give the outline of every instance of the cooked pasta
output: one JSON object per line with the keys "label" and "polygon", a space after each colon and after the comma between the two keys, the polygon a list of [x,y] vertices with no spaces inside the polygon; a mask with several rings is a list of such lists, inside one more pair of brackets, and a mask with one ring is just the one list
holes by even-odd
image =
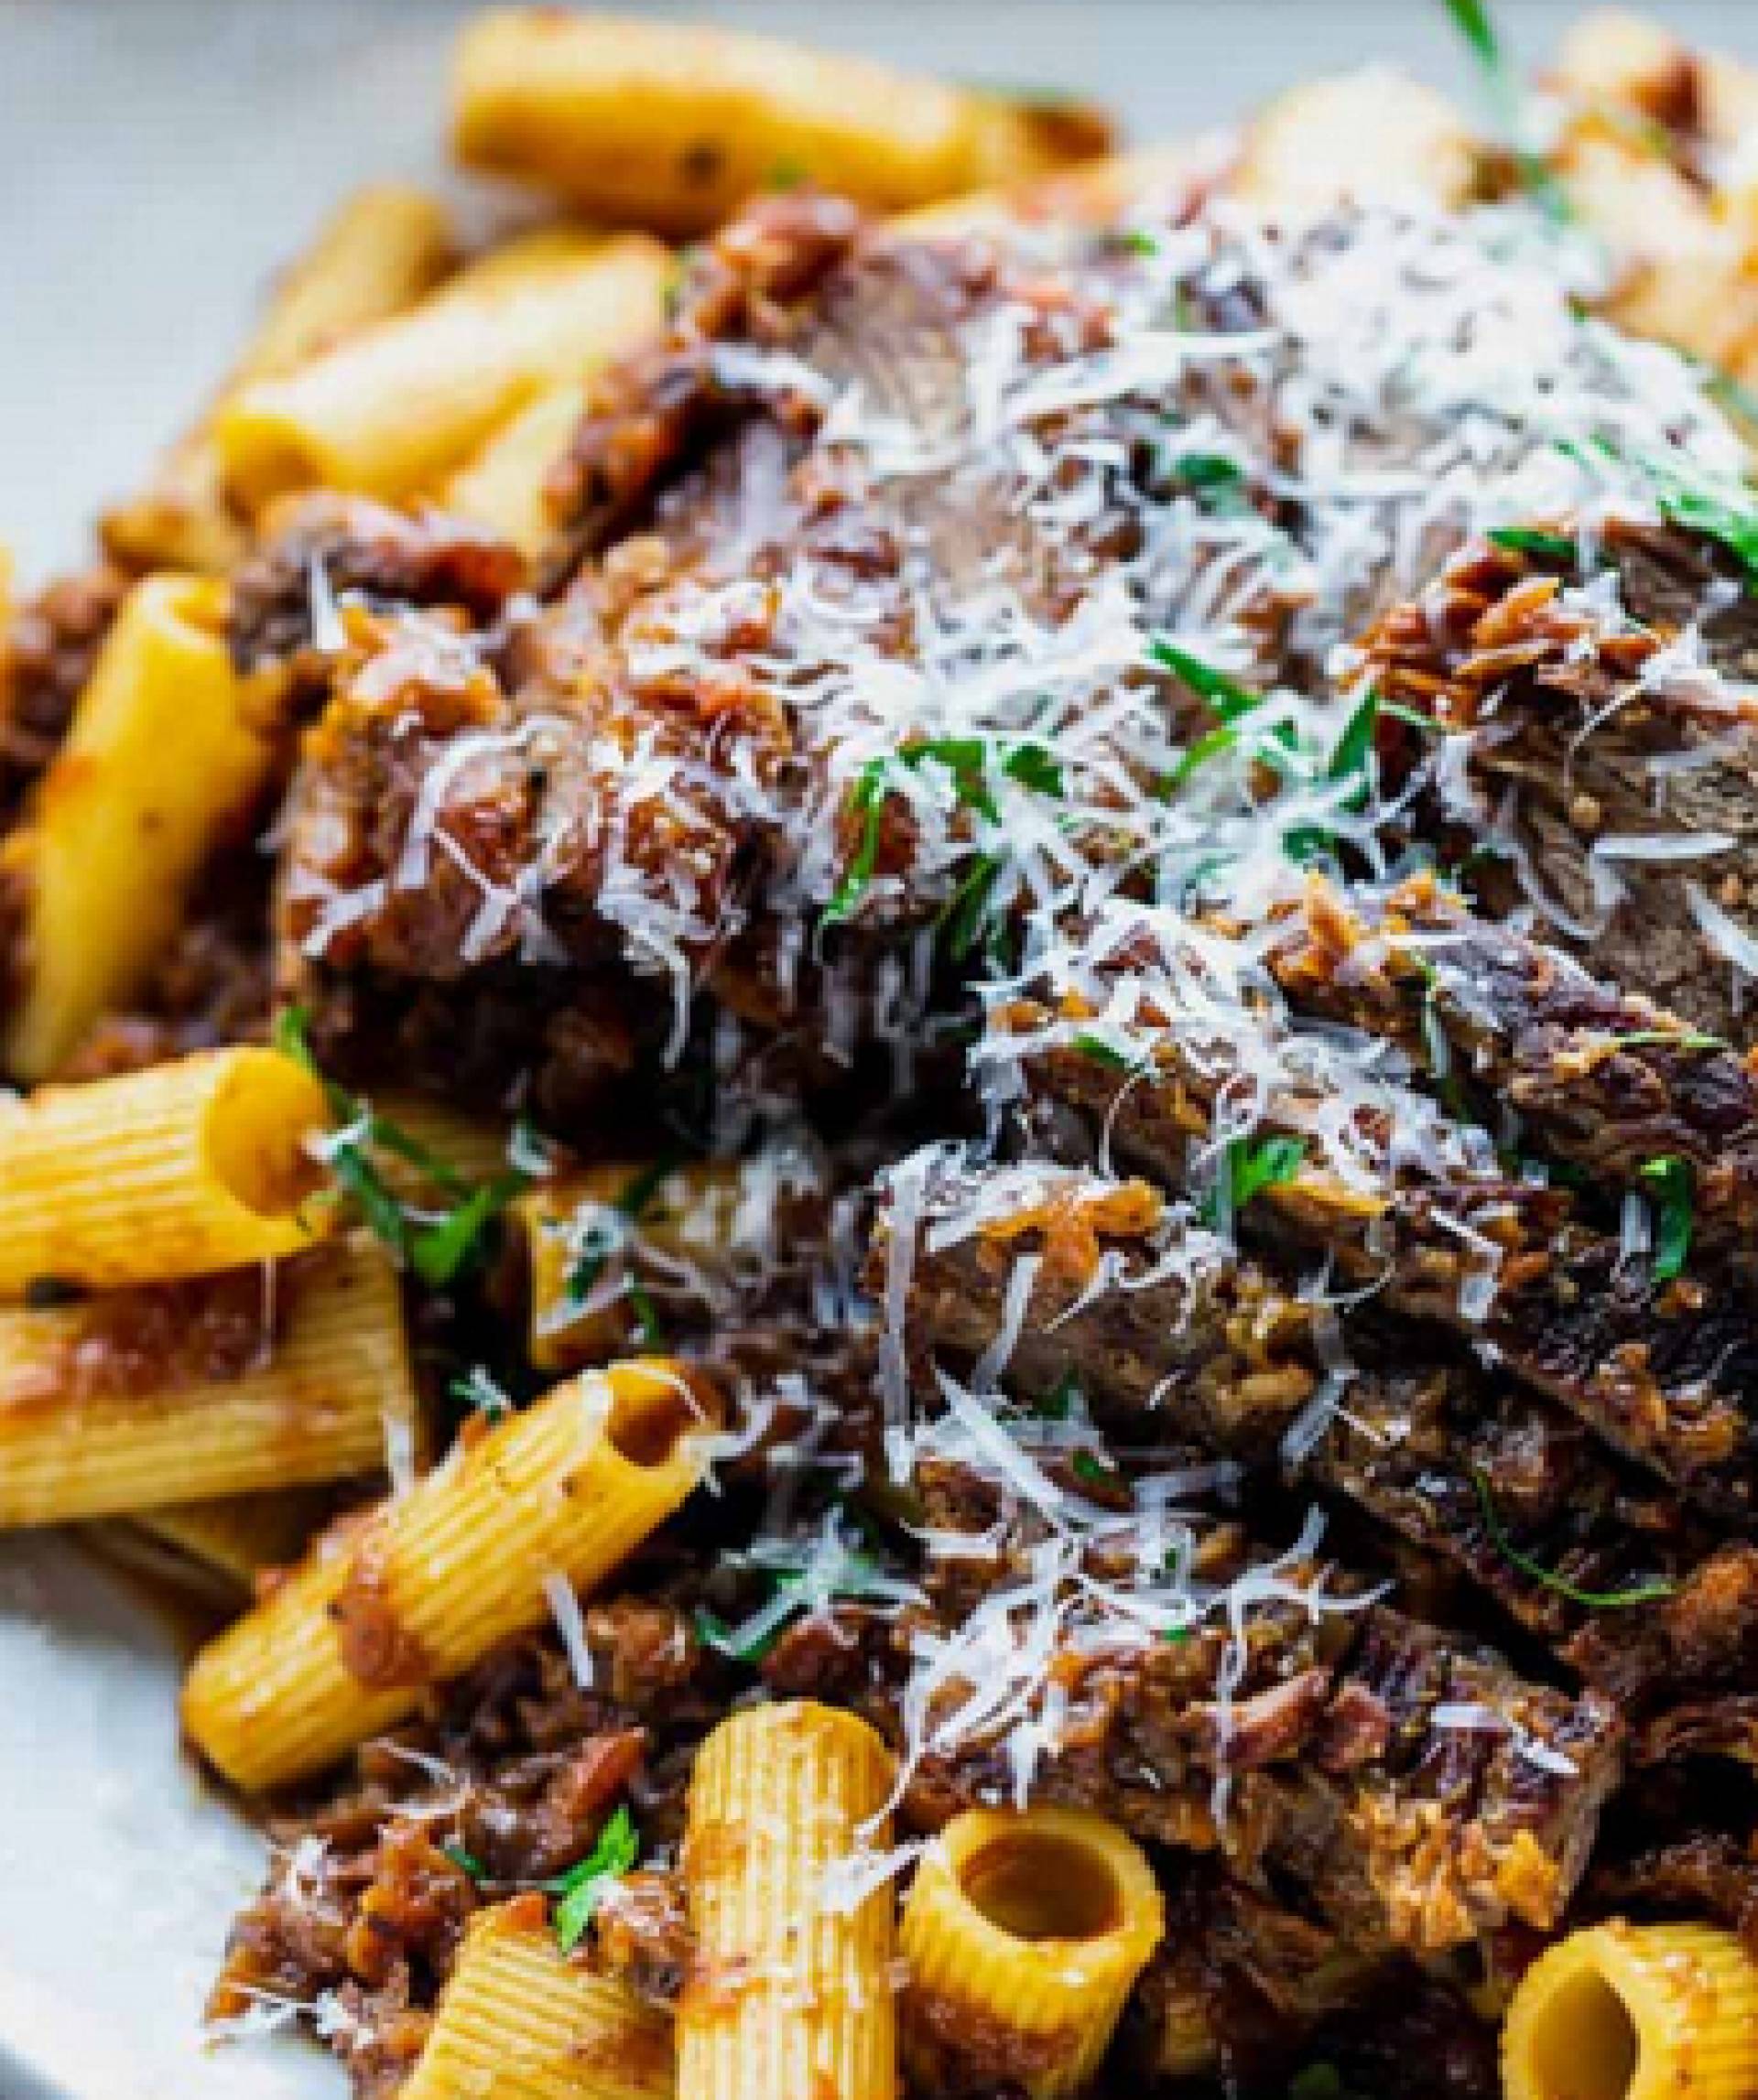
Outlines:
{"label": "cooked pasta", "polygon": [[[1111,151],[1109,119],[1064,95],[925,75],[672,18],[504,6],[457,42],[445,197],[392,184],[352,197],[271,298],[241,359],[84,567],[0,605],[0,1533],[52,1524],[195,1590],[205,1618],[180,1700],[188,1748],[272,1837],[208,2002],[216,2030],[307,2025],[375,2100],[1758,2100],[1758,1321],[1748,1273],[1758,1227],[1758,70],[1621,16],[1587,24],[1530,92],[1485,5],[1447,0],[1476,80],[1455,102],[1368,60],[1185,139]],[[1146,9],[1141,63],[1220,78]]]}
{"label": "cooked pasta", "polygon": [[425,1480],[314,1548],[298,1571],[197,1656],[184,1688],[184,1727],[202,1755],[240,1789],[255,1791],[320,1770],[355,1743],[416,1709],[428,1687],[461,1673],[498,1641],[546,1618],[550,1583],[588,1590],[616,1567],[687,1496],[702,1473],[701,1435],[712,1406],[700,1380],[664,1359],[636,1360],[559,1386],[529,1410],[460,1448]]}
{"label": "cooked pasta", "polygon": [[657,324],[671,264],[662,247],[634,235],[608,241],[584,233],[547,231],[527,234],[470,267],[413,311],[366,330],[288,373],[251,382],[221,405],[214,432],[230,488],[251,511],[289,490],[318,484],[402,500],[429,493],[531,401],[651,332]]}
{"label": "cooked pasta", "polygon": [[124,605],[75,711],[60,753],[41,784],[27,840],[27,902],[20,961],[23,983],[0,1043],[7,1067],[27,1081],[52,1077],[97,1018],[127,1003],[179,921],[192,882],[218,844],[237,835],[268,777],[270,744],[231,665],[224,637],[224,591],[217,583],[158,575],[137,584]]}
{"label": "cooked pasta", "polygon": [[299,1251],[315,1244],[333,1220],[333,1210],[314,1199],[322,1177],[308,1148],[326,1125],[322,1088],[300,1066],[272,1050],[242,1048],[205,1053],[111,1079],[43,1088],[13,1103],[0,1100],[0,1304],[48,1282],[95,1289],[188,1278]]}
{"label": "cooked pasta", "polygon": [[1058,2100],[1091,2084],[1132,1988],[1162,1933],[1164,1904],[1150,1865],[1133,1839],[1100,1816],[1071,1809],[1035,1807],[1025,1813],[976,1809],[952,1819],[924,1855],[904,1908],[899,1946],[911,1976],[902,2008],[904,2055],[914,2075],[926,2090],[955,2089],[971,2078],[1016,2082],[1035,2100]]}
{"label": "cooked pasta", "polygon": [[[342,202],[303,254],[279,277],[224,391],[291,369],[373,323],[402,311],[437,284],[451,259],[451,231],[440,200],[408,184],[383,183],[363,187]],[[226,501],[221,460],[213,444],[210,415],[171,447],[141,493],[103,514],[104,544],[118,559],[142,566],[217,571],[239,558],[247,543],[244,529]]]}
{"label": "cooked pasta", "polygon": [[892,1761],[871,1727],[847,1712],[801,1701],[752,1708],[719,1723],[696,1759],[689,1790],[683,1868],[698,1954],[678,2010],[679,2089],[698,2100],[813,2100],[830,2091],[846,2100],[889,2100],[895,2088],[895,2019],[892,1986],[893,1898],[885,1887],[849,1899],[830,1879],[864,1842],[883,1850]]}
{"label": "cooked pasta", "polygon": [[387,1445],[398,1439],[414,1448],[418,1419],[396,1274],[377,1250],[336,1247],[245,1277],[207,1280],[176,1292],[149,1286],[51,1309],[0,1309],[0,1526],[34,1525],[140,1510],[366,1474],[384,1464]]}
{"label": "cooked pasta", "polygon": [[1612,1923],[1574,1932],[1539,1958],[1515,1990],[1503,2030],[1503,2065],[1506,2100],[1741,2100],[1758,2089],[1758,1965],[1733,1933],[1703,1925],[1633,1926]]}
{"label": "cooked pasta", "polygon": [[1102,150],[1109,134],[1104,122],[1076,103],[1036,106],[728,30],[526,6],[485,14],[460,41],[453,93],[455,146],[466,164],[549,186],[597,217],[687,235],[714,225],[747,197],[780,180],[812,182],[882,210],[909,210],[993,182],[1008,184]]}
{"label": "cooked pasta", "polygon": [[675,2089],[670,2021],[635,2000],[625,1988],[559,1952],[547,1921],[541,1898],[525,1897],[479,1913],[470,1923],[431,2031],[402,2095],[407,2100],[670,2100]]}

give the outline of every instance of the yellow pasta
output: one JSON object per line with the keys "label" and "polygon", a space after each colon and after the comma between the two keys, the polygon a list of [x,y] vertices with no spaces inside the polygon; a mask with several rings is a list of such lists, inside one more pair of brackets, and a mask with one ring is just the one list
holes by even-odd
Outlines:
{"label": "yellow pasta", "polygon": [[500,1641],[543,1620],[555,1581],[585,1591],[602,1579],[683,1501],[703,1470],[701,1429],[712,1412],[710,1395],[678,1365],[654,1359],[631,1361],[559,1387],[530,1409],[457,1448],[437,1471],[339,1536],[324,1540],[275,1595],[212,1642],[196,1660],[184,1688],[184,1723],[192,1740],[224,1776],[249,1791],[273,1787],[316,1770],[416,1708],[427,1685],[461,1673]]}
{"label": "yellow pasta", "polygon": [[1444,97],[1405,75],[1372,67],[1301,85],[1275,99],[1251,124],[1230,188],[1251,204],[1280,218],[1324,211],[1341,199],[1395,201],[1413,198],[1456,208],[1467,201],[1478,179],[1479,146],[1457,111]]}
{"label": "yellow pasta", "polygon": [[[256,329],[221,396],[247,382],[288,370],[361,329],[403,310],[439,282],[452,255],[449,217],[439,200],[412,186],[386,182],[362,188],[344,201],[306,252],[276,283]],[[212,441],[211,412],[167,452],[145,491],[106,513],[102,525],[105,547],[117,560],[146,567],[217,570],[230,566],[244,549],[247,533],[226,499],[220,457]]]}
{"label": "yellow pasta", "polygon": [[458,48],[453,90],[454,146],[465,164],[549,187],[600,219],[686,235],[713,228],[749,197],[781,181],[808,180],[880,211],[908,211],[990,184],[1010,184],[1104,150],[1109,126],[1078,103],[1025,104],[858,60],[810,51],[741,32],[536,6],[488,13],[464,32]]}
{"label": "yellow pasta", "polygon": [[[638,1339],[641,1307],[632,1282],[662,1297],[676,1291],[701,1304],[728,1278],[742,1253],[760,1255],[773,1224],[774,1189],[765,1188],[761,1211],[747,1208],[745,1171],[736,1164],[689,1164],[656,1177],[651,1166],[612,1163],[556,1176],[518,1199],[510,1208],[526,1245],[531,1309],[529,1360],[540,1369],[571,1369],[612,1356]],[[762,1243],[747,1244],[747,1227],[756,1229]],[[632,1216],[630,1191],[638,1192]]]}
{"label": "yellow pasta", "polygon": [[224,634],[224,590],[211,580],[166,575],[139,582],[125,602],[76,709],[65,744],[41,784],[29,832],[22,989],[5,1030],[5,1055],[11,1071],[27,1082],[52,1076],[101,1014],[128,1001],[179,923],[190,885],[215,847],[235,829],[263,789],[271,763],[271,742],[249,713],[245,687],[233,670]]}
{"label": "yellow pasta", "polygon": [[222,405],[216,418],[215,434],[232,491],[253,511],[285,492],[319,483],[399,501],[429,492],[534,398],[570,380],[583,379],[602,361],[661,326],[671,257],[659,244],[635,235],[606,241],[583,233],[551,231],[526,235],[467,270],[413,312],[369,329],[288,373],[249,383]]}
{"label": "yellow pasta", "polygon": [[720,1723],[698,1754],[689,1794],[683,1873],[698,1954],[678,2010],[679,2091],[698,2100],[893,2100],[896,2088],[896,2025],[891,1973],[894,1904],[888,1886],[852,1901],[829,1878],[865,1842],[884,1847],[892,1759],[872,1727],[847,1711],[800,1702],[752,1707]]}
{"label": "yellow pasta", "polygon": [[257,1275],[182,1287],[126,1292],[49,1310],[0,1310],[0,1527],[39,1525],[344,1478],[382,1466],[388,1442],[413,1442],[417,1413],[396,1279],[385,1258],[370,1247],[325,1250]]}
{"label": "yellow pasta", "polygon": [[1524,1976],[1511,2002],[1503,2033],[1503,2074],[1505,2100],[1748,2100],[1758,2088],[1758,1970],[1734,1934],[1705,1925],[1634,1926],[1613,1922],[1573,1933],[1542,1956]]}
{"label": "yellow pasta", "polygon": [[675,2089],[670,2022],[620,1986],[559,1951],[541,1897],[523,1897],[472,1918],[421,2056],[401,2093],[401,2100],[669,2100]]}
{"label": "yellow pasta", "polygon": [[1098,2069],[1130,1991],[1165,1930],[1163,1900],[1150,1865],[1134,1840],[1104,1818],[1084,1811],[1045,1806],[1024,1811],[971,1810],[954,1818],[927,1850],[905,1905],[900,1945],[911,1976],[903,2005],[903,2055],[913,2078],[928,2092],[981,2079],[1017,2082],[1035,2100],[1055,2100],[1088,2086]]}
{"label": "yellow pasta", "polygon": [[541,551],[552,527],[544,491],[549,477],[584,409],[587,389],[582,383],[568,383],[540,395],[501,429],[448,483],[440,498],[443,508],[476,522],[530,556]]}
{"label": "yellow pasta", "polygon": [[0,1102],[0,1304],[47,1279],[93,1289],[181,1279],[295,1253],[311,1246],[333,1220],[332,1207],[309,1200],[323,1180],[307,1148],[327,1126],[323,1089],[301,1066],[270,1049],[240,1048],[202,1053],[114,1078],[41,1088],[27,1099]]}

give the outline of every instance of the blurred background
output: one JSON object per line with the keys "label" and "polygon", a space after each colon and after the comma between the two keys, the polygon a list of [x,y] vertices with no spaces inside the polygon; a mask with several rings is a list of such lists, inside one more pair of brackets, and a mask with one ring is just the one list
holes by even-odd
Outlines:
{"label": "blurred background", "polygon": [[[349,185],[371,174],[439,172],[448,37],[471,0],[0,0],[0,527],[30,577],[75,555],[92,514],[177,427],[227,361],[263,281]],[[1112,104],[1136,138],[1210,127],[1304,74],[1389,58],[1469,98],[1476,86],[1438,0],[719,0],[644,11],[694,15],[1010,85],[1061,85]],[[1758,5],[1743,0],[1648,0],[1649,9],[1687,35],[1758,55]],[[1523,59],[1540,60],[1579,7],[1569,0],[1498,0],[1496,18]]]}

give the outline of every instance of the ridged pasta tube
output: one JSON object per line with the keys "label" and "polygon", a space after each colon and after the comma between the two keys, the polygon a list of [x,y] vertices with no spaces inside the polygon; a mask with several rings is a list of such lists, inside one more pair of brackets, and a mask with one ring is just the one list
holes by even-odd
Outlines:
{"label": "ridged pasta tube", "polygon": [[398,501],[429,492],[531,400],[567,380],[585,378],[596,363],[659,330],[671,263],[666,249],[638,235],[606,241],[582,233],[544,232],[523,236],[464,271],[422,306],[364,331],[291,372],[250,384],[222,404],[214,428],[232,491],[253,512],[282,493],[318,484]]}
{"label": "ridged pasta tube", "polygon": [[396,1273],[375,1247],[327,1249],[257,1276],[123,1292],[54,1309],[0,1309],[0,1527],[35,1526],[367,1474],[382,1465],[390,1437],[414,1438],[418,1413]]}
{"label": "ridged pasta tube", "polygon": [[828,1878],[867,1841],[885,1845],[882,1816],[891,1781],[891,1759],[873,1728],[848,1712],[799,1702],[756,1706],[733,1715],[712,1731],[698,1756],[689,1788],[683,1873],[699,1956],[678,2008],[679,2092],[698,2100],[893,2100],[896,2090],[895,2016],[892,1980],[893,1900],[888,1887],[873,1890],[852,1907],[840,1901]]}
{"label": "ridged pasta tube", "polygon": [[604,222],[639,224],[680,236],[706,232],[783,174],[847,196],[875,210],[908,210],[990,183],[1014,182],[1104,149],[1110,126],[1088,106],[1015,102],[926,76],[722,28],[529,6],[490,12],[472,24],[458,43],[453,86],[453,145],[465,164],[547,186]]}
{"label": "ridged pasta tube", "polygon": [[675,2089],[671,2023],[622,1986],[559,1952],[539,1896],[531,1895],[479,1913],[471,1921],[423,2052],[401,2093],[401,2100],[669,2100]]}
{"label": "ridged pasta tube", "polygon": [[333,1207],[311,1202],[324,1177],[307,1148],[328,1125],[320,1084],[296,1061],[266,1048],[209,1051],[109,1079],[45,1088],[20,1101],[0,1101],[0,1303],[19,1299],[45,1278],[93,1290],[179,1280],[295,1253],[313,1246],[333,1222]]}
{"label": "ridged pasta tube", "polygon": [[1748,2100],[1758,2092],[1758,1969],[1734,1934],[1705,1924],[1637,1926],[1616,1921],[1572,1933],[1544,1954],[1525,1975],[1514,1996],[1503,2025],[1502,2056],[1505,2100]]}
{"label": "ridged pasta tube", "polygon": [[906,1901],[900,1943],[910,1975],[903,2008],[904,2061],[924,2090],[986,2082],[1016,2083],[1036,2100],[1057,2100],[1088,2086],[1100,2065],[1131,1989],[1164,1931],[1164,1906],[1151,1867],[1134,1840],[1103,1817],[1083,1811],[1043,1805],[1024,1812],[973,1809],[954,1818],[927,1850]]}
{"label": "ridged pasta tube", "polygon": [[50,1078],[101,1015],[131,998],[179,923],[191,883],[215,848],[236,832],[266,783],[271,743],[248,711],[245,685],[233,671],[224,634],[225,590],[212,579],[160,574],[138,582],[123,604],[74,711],[66,741],[32,803],[25,857],[26,900],[21,990],[5,1034],[5,1063],[22,1082]]}
{"label": "ridged pasta tube", "polygon": [[553,1583],[587,1591],[609,1574],[682,1502],[704,1470],[703,1429],[714,1420],[714,1398],[693,1374],[667,1359],[635,1359],[559,1386],[526,1412],[457,1446],[445,1462],[413,1488],[321,1542],[276,1593],[210,1643],[196,1659],[184,1686],[183,1715],[188,1736],[216,1768],[244,1791],[266,1790],[318,1770],[416,1709],[426,1687],[464,1672],[499,1642],[543,1621]]}

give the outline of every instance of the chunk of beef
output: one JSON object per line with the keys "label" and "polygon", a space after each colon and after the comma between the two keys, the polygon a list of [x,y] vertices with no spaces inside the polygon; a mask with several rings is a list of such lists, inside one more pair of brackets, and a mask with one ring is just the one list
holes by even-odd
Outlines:
{"label": "chunk of beef", "polygon": [[28,792],[55,754],[116,614],[134,579],[127,572],[106,562],[52,584],[19,607],[0,644],[0,833],[16,818]]}
{"label": "chunk of beef", "polygon": [[[1419,712],[1449,736],[1469,739],[1466,772],[1432,775],[1426,822],[1438,838],[1485,854],[1472,877],[1487,907],[1500,913],[1536,900],[1557,939],[1577,947],[1597,974],[1634,988],[1698,1027],[1742,1041],[1738,993],[1725,943],[1709,930],[1724,916],[1751,938],[1758,847],[1758,713],[1739,682],[1753,656],[1752,608],[1743,584],[1705,543],[1673,526],[1663,530],[1612,520],[1599,536],[1604,568],[1579,579],[1575,557],[1477,544],[1455,557],[1423,599],[1394,608],[1366,637],[1361,671],[1387,702]],[[1401,720],[1383,713],[1381,735],[1388,764],[1421,777],[1429,752]]]}

